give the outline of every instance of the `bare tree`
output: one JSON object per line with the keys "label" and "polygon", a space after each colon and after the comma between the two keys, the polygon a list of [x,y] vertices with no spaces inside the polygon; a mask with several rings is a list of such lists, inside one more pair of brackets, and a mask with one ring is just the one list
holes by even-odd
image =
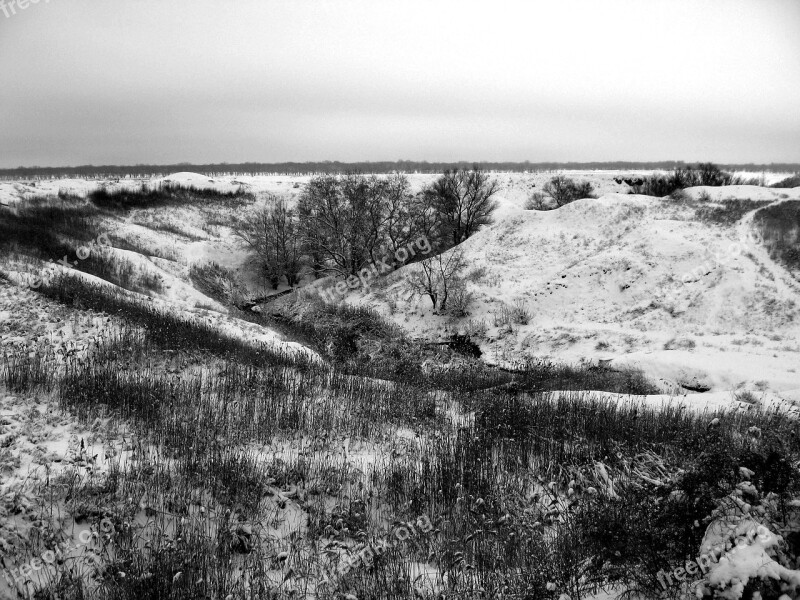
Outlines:
{"label": "bare tree", "polygon": [[456,246],[472,235],[482,226],[492,223],[491,215],[498,205],[492,199],[499,189],[497,181],[490,178],[486,172],[475,167],[469,171],[463,169],[452,171],[447,171],[426,190],[426,195],[431,203],[436,207],[441,221],[441,243],[446,247]]}
{"label": "bare tree", "polygon": [[239,220],[234,228],[234,234],[248,245],[255,253],[259,261],[263,274],[273,289],[277,289],[282,276],[286,276],[288,285],[293,286],[298,283],[300,269],[301,249],[295,212],[287,207],[284,199],[273,195],[269,195],[265,206],[244,218]]}
{"label": "bare tree", "polygon": [[326,233],[320,226],[319,219],[319,204],[326,198],[336,192],[332,190],[336,179],[332,176],[313,177],[305,187],[304,191],[298,200],[297,209],[299,219],[298,231],[303,252],[310,258],[310,265],[312,273],[315,278],[323,276],[326,271],[322,249],[326,242],[323,238]]}
{"label": "bare tree", "polygon": [[345,230],[349,234],[346,241],[350,252],[349,274],[354,275],[367,264],[376,262],[384,240],[384,227],[386,212],[387,182],[373,175],[369,177],[353,173],[345,176],[340,180],[344,197],[347,217]]}
{"label": "bare tree", "polygon": [[288,208],[283,198],[277,198],[272,206],[268,209],[272,223],[272,227],[276,240],[277,259],[280,271],[286,278],[288,285],[292,287],[298,284],[301,268],[302,246],[299,236],[299,229],[295,211]]}
{"label": "bare tree", "polygon": [[330,272],[345,275],[348,271],[346,267],[350,254],[346,247],[347,230],[345,208],[338,177],[334,175],[319,175],[311,178],[298,202],[298,210],[302,217],[301,233],[305,249],[312,256],[313,268],[317,276]]}
{"label": "bare tree", "polygon": [[416,295],[427,296],[431,300],[434,311],[446,311],[449,297],[457,290],[463,288],[464,284],[461,278],[462,272],[467,265],[462,248],[457,248],[420,262],[409,276],[408,282],[411,289]]}
{"label": "bare tree", "polygon": [[385,236],[386,251],[394,255],[399,249],[408,245],[414,238],[416,233],[412,216],[413,208],[409,182],[405,175],[397,173],[392,175],[387,179],[385,188],[386,196],[385,208],[386,212],[383,222],[383,229]]}

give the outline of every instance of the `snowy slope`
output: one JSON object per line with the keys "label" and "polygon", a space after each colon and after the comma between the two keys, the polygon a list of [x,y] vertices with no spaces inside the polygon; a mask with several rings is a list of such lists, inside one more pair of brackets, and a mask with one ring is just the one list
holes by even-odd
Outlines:
{"label": "snowy slope", "polygon": [[[574,361],[613,358],[613,364],[635,363],[672,386],[700,382],[700,387],[718,391],[751,388],[788,392],[800,389],[800,291],[787,272],[771,260],[751,233],[749,214],[734,228],[695,221],[693,207],[651,197],[610,193],[595,199],[580,200],[555,211],[526,211],[519,208],[519,197],[501,197],[495,224],[479,232],[462,245],[472,272],[468,286],[475,299],[465,320],[433,314],[427,297],[404,301],[407,284],[402,270],[393,276],[394,283],[380,293],[351,294],[349,301],[370,303],[419,336],[435,339],[450,333],[487,329],[479,342],[489,360],[508,363],[520,360],[524,355]],[[774,190],[742,185],[725,188],[694,188],[687,191],[692,197],[710,190],[716,199],[737,198],[781,201],[781,197],[800,198],[800,190]],[[523,304],[533,317],[527,325],[495,326],[503,307]]]}

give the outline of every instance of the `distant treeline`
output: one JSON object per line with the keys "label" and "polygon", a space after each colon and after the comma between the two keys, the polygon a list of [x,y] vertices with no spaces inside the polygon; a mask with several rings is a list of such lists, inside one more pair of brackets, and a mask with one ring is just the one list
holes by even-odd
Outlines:
{"label": "distant treeline", "polygon": [[[349,162],[329,161],[315,162],[191,164],[185,163],[170,165],[101,166],[51,167],[20,167],[0,170],[0,179],[44,179],[73,177],[78,178],[151,178],[186,171],[204,174],[210,177],[245,175],[300,175],[356,172],[369,173],[384,173],[396,171],[411,173],[440,173],[447,170],[466,169],[476,166],[484,170],[514,172],[535,172],[561,170],[671,170],[688,165],[682,161],[636,162],[617,161],[613,162],[487,162],[477,161],[443,162],[409,161],[394,161],[366,162]],[[800,172],[800,163],[781,163],[759,164],[743,164],[722,164],[718,166],[728,171],[779,172]]]}

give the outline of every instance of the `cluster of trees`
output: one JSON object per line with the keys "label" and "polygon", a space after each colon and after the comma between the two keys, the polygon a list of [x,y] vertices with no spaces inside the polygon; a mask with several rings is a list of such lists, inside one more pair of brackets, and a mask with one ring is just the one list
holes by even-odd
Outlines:
{"label": "cluster of trees", "polygon": [[492,199],[499,185],[479,168],[447,171],[419,193],[412,193],[408,178],[399,172],[386,177],[354,173],[339,175],[326,174],[313,177],[306,186],[295,208],[289,208],[283,199],[272,196],[267,198],[266,205],[240,221],[235,233],[252,248],[258,257],[267,281],[276,289],[283,277],[291,287],[298,284],[304,268],[316,277],[333,275],[344,278],[356,276],[365,268],[389,260],[394,269],[408,262],[422,260],[424,256],[407,256],[399,251],[422,238],[426,239],[435,256],[462,242],[490,221],[497,204]]}

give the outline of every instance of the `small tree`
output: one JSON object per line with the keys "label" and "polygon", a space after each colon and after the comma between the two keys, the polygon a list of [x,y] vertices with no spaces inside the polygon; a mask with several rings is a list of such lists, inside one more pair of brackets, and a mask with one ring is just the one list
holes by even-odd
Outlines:
{"label": "small tree", "polygon": [[447,309],[448,300],[453,293],[459,291],[464,285],[461,275],[467,265],[462,248],[458,248],[448,252],[441,254],[420,262],[418,266],[409,277],[409,286],[415,294],[429,297],[434,311],[443,311]]}

